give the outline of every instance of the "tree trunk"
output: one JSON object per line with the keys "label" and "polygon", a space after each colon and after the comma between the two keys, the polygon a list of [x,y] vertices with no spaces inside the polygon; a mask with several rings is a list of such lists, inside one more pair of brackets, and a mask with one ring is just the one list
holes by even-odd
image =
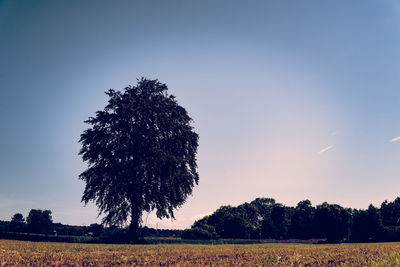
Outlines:
{"label": "tree trunk", "polygon": [[138,241],[139,237],[139,225],[141,217],[141,212],[138,208],[134,207],[132,207],[131,220],[128,232],[128,235],[130,240],[135,242]]}

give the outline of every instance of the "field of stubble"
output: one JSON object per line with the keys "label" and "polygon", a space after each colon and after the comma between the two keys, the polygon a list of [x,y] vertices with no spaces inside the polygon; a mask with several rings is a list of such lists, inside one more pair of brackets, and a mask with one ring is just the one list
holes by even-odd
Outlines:
{"label": "field of stubble", "polygon": [[400,266],[400,243],[341,244],[329,245],[287,244],[270,243],[266,244],[228,245],[198,245],[176,244],[137,245],[82,244],[29,242],[22,241],[0,240],[0,266],[29,265],[36,266],[40,265],[63,266],[67,265],[92,266],[132,265],[137,266],[200,266],[204,265],[211,266],[230,266],[234,265],[247,266],[335,266],[339,265],[350,266]]}

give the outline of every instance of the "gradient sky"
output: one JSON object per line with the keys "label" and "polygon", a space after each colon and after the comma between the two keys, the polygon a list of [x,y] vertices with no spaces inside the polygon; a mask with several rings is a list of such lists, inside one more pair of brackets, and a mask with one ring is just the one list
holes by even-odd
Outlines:
{"label": "gradient sky", "polygon": [[106,105],[107,97],[103,92],[110,88],[121,89],[130,84],[135,85],[138,77],[158,78],[188,111],[200,136],[198,156],[200,182],[182,208],[176,211],[176,221],[165,220],[158,222],[152,214],[144,216],[144,225],[162,228],[186,228],[195,220],[225,204],[237,205],[261,197],[272,197],[287,206],[308,198],[315,206],[325,201],[355,208],[361,208],[400,196],[400,140],[394,138],[400,136],[400,4],[396,1],[319,1],[108,1],[0,0],[0,220],[9,220],[14,213],[21,212],[26,216],[31,208],[51,209],[56,222],[78,225],[100,222],[95,205],[84,206],[80,201],[85,184],[77,178],[86,167],[78,155],[80,134],[88,127],[82,122]]}

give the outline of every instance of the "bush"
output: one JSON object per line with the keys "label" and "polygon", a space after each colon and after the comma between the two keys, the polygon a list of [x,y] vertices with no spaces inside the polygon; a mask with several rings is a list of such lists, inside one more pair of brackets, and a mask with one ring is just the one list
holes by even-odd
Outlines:
{"label": "bush", "polygon": [[196,227],[189,229],[184,230],[184,232],[182,234],[182,239],[200,239],[207,240],[214,239],[218,239],[218,236],[214,227],[213,226],[205,225],[201,225],[201,227]]}
{"label": "bush", "polygon": [[383,231],[381,232],[379,238],[378,236],[378,241],[392,242],[396,242],[400,241],[400,227],[398,226],[392,226],[388,227],[384,227]]}

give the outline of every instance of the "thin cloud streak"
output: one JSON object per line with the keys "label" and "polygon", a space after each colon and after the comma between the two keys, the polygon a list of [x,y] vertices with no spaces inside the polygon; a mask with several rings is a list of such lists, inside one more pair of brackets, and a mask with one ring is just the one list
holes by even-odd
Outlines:
{"label": "thin cloud streak", "polygon": [[395,142],[399,140],[400,140],[400,136],[399,136],[397,137],[396,137],[392,139],[391,138],[391,142]]}
{"label": "thin cloud streak", "polygon": [[321,154],[333,148],[333,146],[331,145],[329,146],[328,146],[322,149],[317,153],[320,154]]}

